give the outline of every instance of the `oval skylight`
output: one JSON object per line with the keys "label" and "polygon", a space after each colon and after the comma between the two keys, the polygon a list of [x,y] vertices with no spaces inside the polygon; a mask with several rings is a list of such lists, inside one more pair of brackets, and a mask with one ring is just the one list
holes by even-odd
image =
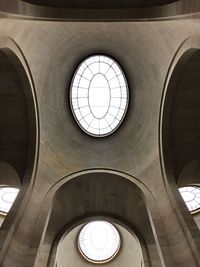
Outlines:
{"label": "oval skylight", "polygon": [[91,56],[82,62],[77,69],[74,76],[71,84],[70,101],[73,114],[80,127],[87,133],[93,136],[97,136],[97,137],[109,135],[117,129],[121,123],[127,110],[129,96],[127,82],[124,74],[117,62],[108,56],[100,55]]}
{"label": "oval skylight", "polygon": [[11,187],[0,187],[0,212],[5,213],[5,214],[8,213],[12,205],[16,198],[19,191],[19,189]]}
{"label": "oval skylight", "polygon": [[199,211],[200,211],[200,187],[194,186],[184,186],[186,187],[179,188],[179,191],[188,208],[191,213],[195,213]]}
{"label": "oval skylight", "polygon": [[88,261],[96,263],[102,263],[107,262],[113,258],[117,253],[119,250],[121,241],[120,240],[120,236],[117,230],[112,224],[105,221],[95,221],[87,224],[83,227],[79,235],[78,242],[79,248],[81,253]]}

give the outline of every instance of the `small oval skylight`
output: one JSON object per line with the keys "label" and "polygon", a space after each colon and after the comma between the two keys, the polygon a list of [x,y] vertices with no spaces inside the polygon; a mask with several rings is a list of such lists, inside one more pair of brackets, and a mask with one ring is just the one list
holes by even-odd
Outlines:
{"label": "small oval skylight", "polygon": [[74,76],[71,84],[70,97],[70,101],[73,114],[80,127],[87,133],[93,136],[107,136],[116,130],[121,123],[127,110],[129,96],[128,92],[128,88],[125,76],[122,70],[116,61],[107,56],[101,55],[94,56],[91,56],[82,62],[77,69]]}
{"label": "small oval skylight", "polygon": [[119,250],[121,241],[120,240],[120,236],[117,230],[112,224],[105,221],[95,221],[87,224],[83,227],[79,235],[78,242],[79,249],[82,255],[89,261],[95,263],[104,263],[109,261],[116,255]]}
{"label": "small oval skylight", "polygon": [[5,213],[3,214],[7,214],[9,211],[12,205],[16,198],[19,191],[19,189],[11,187],[0,187],[0,212]]}
{"label": "small oval skylight", "polygon": [[195,213],[200,211],[200,187],[194,186],[187,186],[179,188],[179,191],[188,208],[191,213]]}

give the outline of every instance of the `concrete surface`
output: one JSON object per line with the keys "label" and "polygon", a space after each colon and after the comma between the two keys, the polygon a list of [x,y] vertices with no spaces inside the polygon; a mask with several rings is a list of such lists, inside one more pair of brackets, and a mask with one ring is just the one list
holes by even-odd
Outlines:
{"label": "concrete surface", "polygon": [[[200,232],[193,218],[187,210],[178,192],[177,180],[181,185],[181,176],[196,169],[198,164],[190,168],[186,166],[199,161],[199,123],[198,119],[199,109],[199,50],[200,46],[199,35],[200,18],[198,12],[194,17],[147,21],[104,21],[100,22],[64,21],[39,20],[37,15],[33,18],[17,17],[11,13],[4,13],[9,3],[4,1],[0,26],[0,45],[2,57],[0,59],[1,88],[0,92],[1,110],[1,160],[11,165],[19,175],[22,189],[11,211],[6,218],[0,230],[0,266],[5,267],[50,267],[52,255],[56,254],[56,245],[64,234],[93,216],[105,216],[135,233],[142,247],[145,267],[200,267]],[[84,57],[98,52],[107,54],[117,59],[127,75],[130,91],[130,105],[124,121],[121,126],[113,135],[100,139],[89,136],[81,131],[73,118],[69,104],[69,87],[74,70]],[[191,0],[191,5],[187,6],[188,10],[198,11],[199,3]],[[183,182],[199,184],[199,176],[182,180]],[[10,3],[10,7],[14,11],[18,6]],[[5,94],[9,94],[8,102],[4,102]],[[25,10],[33,15],[30,9]]]}

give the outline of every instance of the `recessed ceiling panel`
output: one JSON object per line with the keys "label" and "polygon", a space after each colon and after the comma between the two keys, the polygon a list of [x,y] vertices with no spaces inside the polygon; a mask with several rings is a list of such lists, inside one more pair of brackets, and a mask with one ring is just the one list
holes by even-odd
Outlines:
{"label": "recessed ceiling panel", "polygon": [[151,7],[158,6],[168,4],[174,2],[176,2],[176,0],[108,0],[100,0],[102,1],[96,0],[72,0],[74,1],[62,0],[23,0],[24,2],[28,2],[32,4],[50,7],[68,8],[89,9],[115,9],[136,8]]}

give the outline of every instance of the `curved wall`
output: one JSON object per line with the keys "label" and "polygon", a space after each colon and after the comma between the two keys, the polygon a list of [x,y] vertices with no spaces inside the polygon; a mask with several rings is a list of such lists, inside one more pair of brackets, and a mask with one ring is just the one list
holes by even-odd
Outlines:
{"label": "curved wall", "polygon": [[18,71],[12,61],[6,53],[1,50],[0,53],[0,78],[1,82],[0,99],[0,125],[1,129],[0,134],[0,160],[6,162],[15,168],[22,182],[24,177],[27,165],[28,151],[29,143],[28,120],[27,105],[25,97],[25,93],[21,79]]}
{"label": "curved wall", "polygon": [[[143,260],[146,264],[143,266],[149,267],[154,261],[154,266],[159,266],[161,260],[158,254],[156,241],[153,232],[152,227],[158,228],[155,223],[154,227],[150,219],[149,213],[153,212],[152,207],[145,202],[145,198],[139,187],[127,179],[111,173],[107,173],[103,172],[91,172],[78,176],[64,184],[57,190],[51,203],[48,218],[46,216],[46,226],[43,238],[40,243],[40,249],[35,262],[35,266],[54,266],[56,253],[59,249],[58,244],[64,235],[68,236],[71,230],[82,222],[86,222],[92,219],[105,219],[111,222],[116,222],[131,231],[138,239],[142,248]],[[71,262],[69,257],[69,264],[73,263],[73,257]],[[123,257],[122,262],[127,260]],[[146,210],[151,208],[151,212]],[[46,203],[43,208],[47,206]],[[161,234],[157,232],[158,236]],[[126,243],[126,250],[128,248]],[[42,213],[46,211],[44,209]],[[129,253],[127,250],[125,253]],[[129,264],[135,264],[131,262]]]}
{"label": "curved wall", "polygon": [[[151,230],[156,242],[151,242],[148,248],[151,255],[152,265],[158,267],[164,266],[171,267],[197,267],[200,262],[198,241],[199,233],[195,233],[195,228],[193,224],[186,225],[183,221],[189,217],[188,212],[182,213],[183,217],[179,216],[180,208],[176,201],[172,206],[172,196],[168,194],[167,185],[163,181],[163,170],[160,165],[159,150],[159,113],[163,88],[168,69],[179,46],[190,36],[199,33],[199,19],[150,22],[64,22],[12,19],[2,19],[0,25],[0,33],[9,34],[16,41],[26,57],[34,81],[39,108],[40,128],[40,150],[37,173],[32,192],[29,191],[29,200],[26,204],[18,209],[18,221],[9,228],[10,244],[5,243],[0,261],[1,265],[6,267],[37,266],[45,266],[44,259],[48,258],[54,238],[57,232],[57,217],[51,217],[48,230],[48,221],[50,213],[51,199],[46,204],[46,199],[54,186],[58,189],[61,184],[69,181],[71,177],[75,178],[82,172],[88,172],[93,170],[110,171],[113,180],[112,172],[119,172],[124,177],[126,173],[131,182],[142,185],[148,193],[144,194],[144,203],[148,203],[148,209],[141,217],[146,221],[146,213],[149,217],[147,231]],[[88,136],[81,131],[73,119],[68,103],[69,86],[74,69],[83,57],[99,51],[112,55],[118,59],[126,72],[131,90],[130,108],[122,126],[110,137],[100,140]],[[134,213],[133,196],[121,194],[117,190],[118,198],[126,198],[127,207],[120,216],[134,216],[137,223],[141,198],[137,198],[137,209]],[[75,201],[76,192],[82,192],[77,183],[74,192],[67,190],[69,194],[69,201]],[[68,213],[73,215],[87,216],[87,205],[81,206],[83,213],[75,206],[80,213]],[[59,198],[54,204],[58,206],[59,217],[63,219],[60,207],[66,206]],[[84,184],[84,179],[80,183],[84,192],[89,183]],[[107,181],[103,179],[100,192],[104,186],[107,191]],[[88,209],[90,212],[93,204],[90,198]],[[110,193],[108,198],[104,195],[105,199],[114,199]],[[40,256],[41,261],[37,261],[36,254]],[[62,222],[58,219],[59,229]],[[119,182],[123,189],[125,185]],[[133,195],[138,196],[133,189]],[[146,226],[142,224],[141,231]],[[67,217],[66,212],[63,216]]]}
{"label": "curved wall", "polygon": [[17,15],[21,17],[26,16],[34,18],[45,19],[68,20],[72,21],[79,20],[84,20],[86,21],[91,20],[95,21],[102,20],[151,20],[162,18],[164,19],[177,16],[190,14],[198,12],[200,9],[200,5],[198,0],[194,0],[189,2],[186,0],[153,0],[149,1],[145,0],[141,1],[104,1],[96,1],[96,2],[88,0],[83,7],[82,2],[78,0],[74,1],[51,1],[50,4],[42,0],[32,0],[28,1],[16,0],[0,0],[0,10],[4,13],[0,14],[4,17],[8,17]]}
{"label": "curved wall", "polygon": [[[141,249],[139,243],[139,241],[124,228],[122,226],[114,224],[119,232],[121,237],[122,242],[120,250],[118,254],[109,262],[102,266],[108,267],[106,266],[118,267],[116,266],[138,267],[144,266]],[[82,225],[75,228],[64,237],[63,237],[58,246],[55,262],[57,265],[57,267],[69,267],[72,265],[75,267],[83,267],[96,266],[98,265],[87,262],[82,256],[79,251],[77,247],[77,237],[82,226]]]}
{"label": "curved wall", "polygon": [[177,0],[125,0],[127,1],[116,0],[104,1],[106,0],[101,1],[95,0],[85,0],[84,3],[80,0],[69,1],[61,0],[57,0],[56,2],[51,0],[47,2],[43,0],[21,0],[24,2],[28,2],[32,4],[43,6],[53,7],[68,8],[89,9],[118,9],[139,8],[157,6],[168,4],[172,2],[176,2]]}
{"label": "curved wall", "polygon": [[0,181],[1,185],[14,186],[20,188],[20,192],[11,209],[7,215],[0,230],[0,247],[1,245],[0,262],[5,255],[7,248],[10,244],[14,231],[17,227],[25,206],[30,196],[31,187],[33,183],[36,164],[38,135],[37,131],[38,127],[36,105],[33,86],[31,79],[31,76],[27,67],[27,63],[22,53],[14,41],[8,38],[2,36],[0,44],[0,77],[1,81],[0,88],[0,158]]}
{"label": "curved wall", "polygon": [[[56,193],[54,198],[47,230],[47,232],[51,233],[55,238],[66,225],[70,225],[77,222],[81,218],[85,218],[89,216],[110,216],[117,219],[123,223],[128,223],[142,239],[145,239],[147,243],[154,242],[154,239],[149,220],[146,205],[138,188],[132,183],[116,175],[96,172],[98,173],[89,173],[76,178],[63,185]],[[57,221],[56,225],[52,222]]]}
{"label": "curved wall", "polygon": [[[165,85],[166,90],[163,94],[163,106],[161,110],[161,162],[163,165],[163,174],[166,186],[171,202],[176,210],[177,215],[182,225],[183,229],[188,229],[193,239],[198,246],[200,238],[199,231],[196,224],[193,222],[196,220],[198,225],[198,219],[195,215],[193,219],[178,191],[178,186],[184,186],[190,184],[199,184],[198,172],[194,174],[195,170],[198,171],[199,151],[200,153],[198,140],[199,128],[199,117],[200,113],[199,104],[200,103],[199,88],[200,83],[199,76],[200,71],[199,58],[200,53],[199,46],[199,37],[194,37],[184,41],[177,51],[174,57],[169,70]],[[190,236],[188,236],[188,240],[190,240]]]}
{"label": "curved wall", "polygon": [[170,79],[168,90],[165,102],[165,108],[169,113],[166,118],[163,119],[164,123],[169,125],[163,130],[168,132],[168,136],[164,131],[163,136],[163,142],[169,142],[165,146],[164,156],[169,157],[171,162],[175,179],[177,180],[183,168],[191,162],[199,160],[200,150],[199,136],[200,130],[199,115],[200,117],[200,95],[199,91],[200,81],[200,50],[189,49],[182,57],[178,63]]}

